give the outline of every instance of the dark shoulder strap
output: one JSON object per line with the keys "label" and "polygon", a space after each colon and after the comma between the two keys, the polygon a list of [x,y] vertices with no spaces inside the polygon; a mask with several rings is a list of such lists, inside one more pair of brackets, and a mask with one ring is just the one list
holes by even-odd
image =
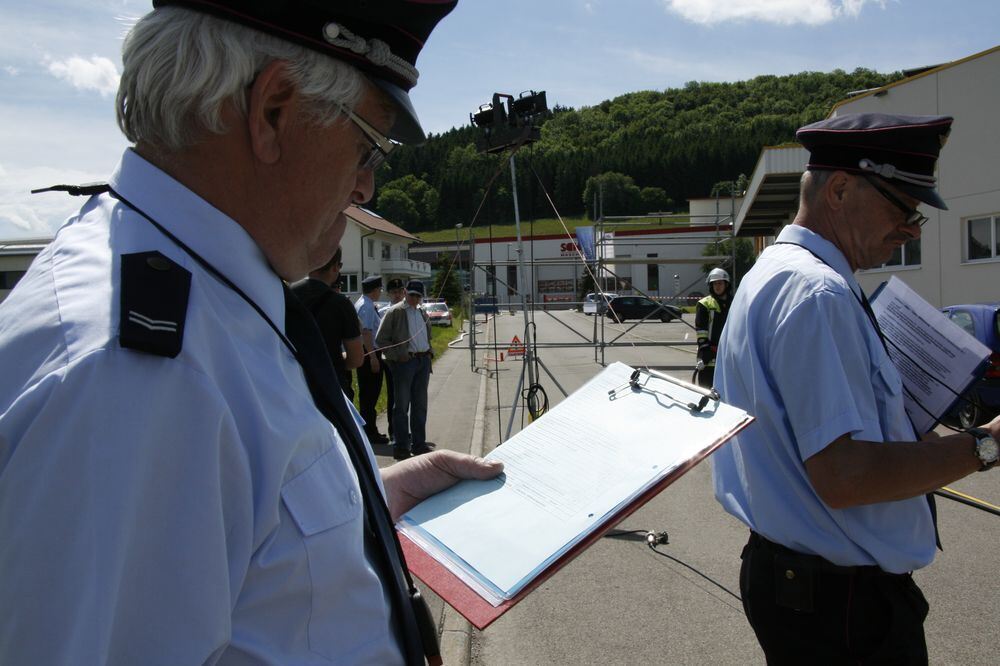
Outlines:
{"label": "dark shoulder strap", "polygon": [[186,269],[157,251],[121,255],[119,343],[122,347],[157,355],[173,358],[181,352],[192,274]]}

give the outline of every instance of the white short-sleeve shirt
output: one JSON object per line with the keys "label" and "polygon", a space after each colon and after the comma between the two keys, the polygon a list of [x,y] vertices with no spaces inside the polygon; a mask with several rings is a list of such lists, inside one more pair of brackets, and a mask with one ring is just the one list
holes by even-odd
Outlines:
{"label": "white short-sleeve shirt", "polygon": [[819,555],[838,565],[876,565],[897,574],[922,567],[934,560],[936,533],[925,497],[834,510],[822,502],[810,482],[803,462],[846,433],[853,439],[877,442],[915,441],[916,437],[904,411],[901,380],[859,300],[862,293],[842,253],[833,244],[803,227],[792,225],[782,230],[775,245],[766,249],[742,281],[734,299],[720,343],[715,380],[723,400],[754,414],[756,421],[713,455],[715,494],[725,509],[757,532],[794,550]]}
{"label": "white short-sleeve shirt", "polygon": [[[37,258],[0,310],[0,514],[0,664],[385,664],[402,662],[383,585],[364,551],[362,499],[355,473],[340,437],[314,406],[299,365],[262,318],[235,293],[203,269],[148,222],[106,194],[90,198]],[[228,276],[283,330],[284,304],[281,283],[250,236],[238,225],[129,149],[111,180],[112,186]],[[182,352],[172,359],[120,348],[117,339],[121,255],[157,250],[193,273]]]}

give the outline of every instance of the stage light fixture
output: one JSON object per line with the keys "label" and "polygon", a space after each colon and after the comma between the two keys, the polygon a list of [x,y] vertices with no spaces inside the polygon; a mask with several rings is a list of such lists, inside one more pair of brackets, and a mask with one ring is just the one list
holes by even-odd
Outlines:
{"label": "stage light fixture", "polygon": [[[484,139],[480,147],[485,152],[499,152],[516,145],[526,145],[540,139],[540,129],[536,125],[544,116],[548,110],[544,91],[540,92],[530,90],[521,93],[518,98],[502,93],[494,93],[491,102],[481,105],[477,111],[469,114],[471,123],[482,131]],[[502,100],[506,100],[506,109],[504,104]]]}

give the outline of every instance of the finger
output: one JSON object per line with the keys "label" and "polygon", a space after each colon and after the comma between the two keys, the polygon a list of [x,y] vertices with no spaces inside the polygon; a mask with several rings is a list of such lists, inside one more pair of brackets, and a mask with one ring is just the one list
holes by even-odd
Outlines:
{"label": "finger", "polygon": [[451,451],[446,450],[434,452],[427,461],[432,463],[443,471],[457,478],[484,479],[492,478],[503,471],[503,463],[498,460],[491,460]]}

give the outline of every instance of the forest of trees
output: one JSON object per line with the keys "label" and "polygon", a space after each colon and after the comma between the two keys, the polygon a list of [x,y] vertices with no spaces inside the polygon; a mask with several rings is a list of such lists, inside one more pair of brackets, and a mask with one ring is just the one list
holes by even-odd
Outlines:
{"label": "forest of trees", "polygon": [[[761,76],[737,83],[687,83],[683,88],[629,93],[589,108],[574,109],[556,106],[541,125],[541,140],[519,151],[517,158],[519,200],[522,219],[555,217],[544,193],[548,192],[562,216],[592,215],[593,191],[605,183],[604,215],[638,214],[686,206],[686,198],[708,196],[716,183],[751,173],[762,147],[793,141],[797,127],[827,117],[833,104],[851,92],[881,86],[900,78],[901,73],[883,74],[864,68],[847,73],[839,69],[829,73],[808,72],[785,76]],[[479,130],[469,125],[430,137],[424,147],[403,146],[394,151],[376,177],[378,188],[370,207],[411,232],[453,227],[457,223],[469,224],[482,204],[477,226],[513,221],[510,173],[506,154],[483,154],[477,147]],[[483,198],[494,175],[489,195]]]}

